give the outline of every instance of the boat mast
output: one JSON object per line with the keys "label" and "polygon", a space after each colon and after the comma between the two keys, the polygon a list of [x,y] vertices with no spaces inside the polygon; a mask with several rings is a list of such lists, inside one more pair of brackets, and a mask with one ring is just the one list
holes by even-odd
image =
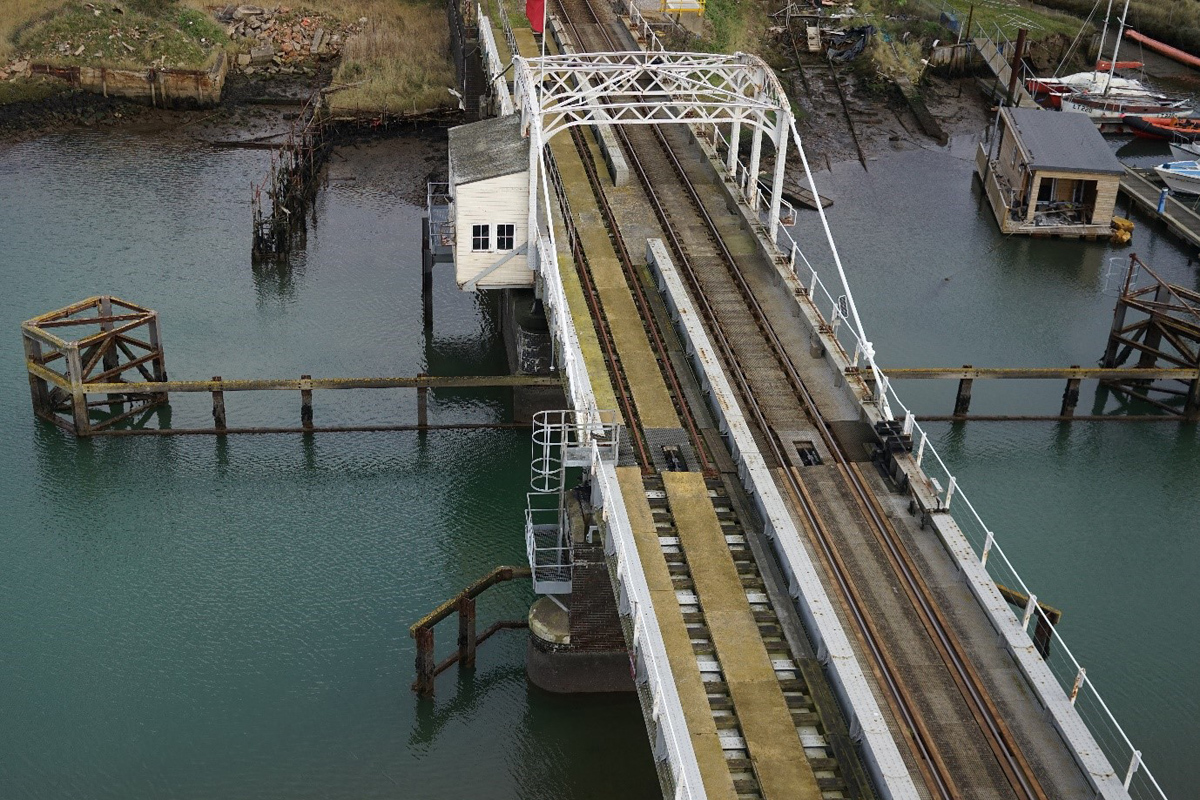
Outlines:
{"label": "boat mast", "polygon": [[1111,14],[1113,0],[1108,0],[1108,3],[1105,15],[1101,38],[1098,49],[1098,53],[1093,71],[1093,85],[1098,81],[1098,66],[1101,59],[1106,41],[1107,31]]}
{"label": "boat mast", "polygon": [[1112,84],[1112,80],[1114,75],[1118,57],[1119,49],[1125,26],[1130,0],[1126,0],[1114,46],[1108,78],[1103,94],[1107,95]]}

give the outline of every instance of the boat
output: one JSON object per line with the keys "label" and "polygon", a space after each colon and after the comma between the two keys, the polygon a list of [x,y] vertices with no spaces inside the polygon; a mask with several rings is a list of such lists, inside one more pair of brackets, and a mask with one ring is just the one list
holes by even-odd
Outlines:
{"label": "boat", "polygon": [[1187,101],[1150,92],[1116,91],[1113,84],[1115,68],[1118,62],[1121,39],[1125,32],[1130,0],[1126,0],[1122,13],[1110,63],[1109,80],[1101,94],[1078,93],[1062,97],[1060,101],[1061,110],[1085,113],[1103,130],[1124,130],[1124,117],[1131,116],[1188,117],[1193,111]]}
{"label": "boat", "polygon": [[1097,94],[1107,91],[1114,95],[1145,95],[1153,92],[1138,80],[1119,77],[1098,70],[1076,73],[1058,78],[1034,78],[1027,81],[1026,88],[1033,95],[1042,99],[1038,101],[1049,108],[1060,109],[1062,97],[1078,93]]}
{"label": "boat", "polygon": [[1166,162],[1153,168],[1170,190],[1181,194],[1200,195],[1200,161],[1192,160]]}
{"label": "boat", "polygon": [[1173,142],[1191,142],[1200,140],[1200,119],[1187,117],[1127,116],[1123,119],[1124,125],[1137,136],[1142,138],[1162,140]]}
{"label": "boat", "polygon": [[1098,125],[1109,127],[1125,126],[1125,118],[1152,116],[1168,118],[1182,118],[1191,116],[1194,110],[1188,102],[1159,95],[1098,95],[1079,93],[1063,97],[1061,101],[1061,110],[1087,114]]}
{"label": "boat", "polygon": [[1173,156],[1176,160],[1183,161],[1200,159],[1200,142],[1172,142],[1170,146]]}

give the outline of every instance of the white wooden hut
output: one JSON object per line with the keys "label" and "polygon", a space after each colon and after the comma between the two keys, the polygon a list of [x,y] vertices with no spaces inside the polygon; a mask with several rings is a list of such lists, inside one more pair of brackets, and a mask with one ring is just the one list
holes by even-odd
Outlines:
{"label": "white wooden hut", "polygon": [[992,142],[981,143],[976,158],[976,170],[983,182],[1002,233],[1091,238],[1108,235],[1119,186],[1124,169],[1090,119],[1085,114],[1003,107]]}
{"label": "white wooden hut", "polygon": [[513,114],[455,127],[449,131],[449,159],[451,212],[454,228],[454,258],[457,284],[464,290],[525,288],[534,285],[534,273],[529,269],[527,260],[529,191],[528,180],[529,140],[521,136],[519,115]]}

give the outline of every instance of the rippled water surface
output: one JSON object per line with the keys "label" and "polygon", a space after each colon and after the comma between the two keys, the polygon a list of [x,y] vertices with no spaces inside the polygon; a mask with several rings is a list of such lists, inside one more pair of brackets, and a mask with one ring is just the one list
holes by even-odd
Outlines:
{"label": "rippled water surface", "polygon": [[[521,530],[529,453],[528,433],[497,431],[234,437],[223,443],[207,437],[74,440],[32,419],[18,336],[18,322],[93,294],[112,293],[161,312],[168,371],[175,378],[498,373],[505,369],[491,307],[455,290],[448,270],[437,273],[434,331],[424,336],[420,304],[419,207],[425,175],[445,160],[439,142],[417,139],[340,151],[302,261],[291,272],[251,271],[249,187],[267,165],[261,151],[207,150],[177,136],[68,134],[0,148],[0,322],[10,346],[0,348],[0,763],[0,798],[535,798],[656,797],[658,789],[636,701],[555,699],[526,686],[523,635],[503,632],[482,646],[474,675],[443,674],[435,701],[417,702],[409,690],[414,654],[407,625],[493,566],[524,560]],[[411,391],[316,393],[316,422],[415,422]],[[434,394],[431,422],[507,420],[510,403],[493,392]],[[229,425],[298,424],[298,397],[227,395]],[[480,622],[524,616],[530,596],[511,584],[480,599]],[[171,423],[211,425],[206,396],[172,399]],[[441,656],[454,635],[446,625],[439,631]]]}
{"label": "rippled water surface", "polygon": [[[963,424],[931,423],[936,446],[1037,597],[1064,610],[1060,631],[1170,797],[1193,797],[1200,774],[1194,756],[1200,746],[1200,669],[1195,568],[1200,559],[1200,437],[1194,424],[1114,422],[972,422]],[[1095,365],[1104,350],[1118,288],[1131,249],[1168,281],[1200,288],[1200,273],[1187,252],[1139,215],[1132,248],[1114,250],[1106,243],[1003,237],[972,173],[973,141],[956,141],[949,149],[894,152],[869,163],[868,174],[854,161],[817,176],[822,191],[835,199],[829,218],[865,323],[884,367]],[[1058,382],[975,381],[972,413],[1057,414],[1064,386]],[[916,415],[947,415],[953,410],[956,381],[906,381],[897,386]],[[1120,152],[1134,163],[1162,161],[1166,149],[1134,145]],[[798,233],[815,253],[820,230],[814,215],[801,214]],[[1094,382],[1084,382],[1078,413],[1106,407]]]}

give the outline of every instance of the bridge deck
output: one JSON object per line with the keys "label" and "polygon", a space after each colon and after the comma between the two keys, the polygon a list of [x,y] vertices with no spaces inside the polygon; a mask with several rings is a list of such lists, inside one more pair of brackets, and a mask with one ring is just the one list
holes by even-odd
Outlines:
{"label": "bridge deck", "polygon": [[764,798],[817,798],[821,796],[814,773],[807,760],[786,701],[760,633],[744,587],[710,500],[703,476],[692,472],[675,472],[662,475],[681,546],[688,561],[701,608],[713,640],[720,666],[737,711],[744,739]]}

